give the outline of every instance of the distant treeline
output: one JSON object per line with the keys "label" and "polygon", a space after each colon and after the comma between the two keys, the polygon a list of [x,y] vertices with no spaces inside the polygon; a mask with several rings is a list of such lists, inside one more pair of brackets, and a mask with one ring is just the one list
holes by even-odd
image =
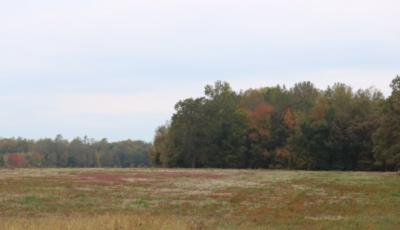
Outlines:
{"label": "distant treeline", "polygon": [[388,98],[374,88],[354,91],[350,86],[338,83],[324,90],[317,89],[311,82],[302,82],[289,89],[279,86],[254,89],[238,92],[233,91],[227,82],[219,82],[205,87],[205,97],[191,98],[178,102],[175,107],[176,111],[167,125],[162,126],[157,130],[150,154],[153,165],[166,167],[233,168],[270,168],[324,170],[393,170],[400,169],[400,77],[396,76],[391,85],[392,93]]}
{"label": "distant treeline", "polygon": [[149,166],[149,154],[150,144],[140,141],[132,141],[130,140],[118,142],[109,142],[105,139],[98,141],[87,138],[78,138],[68,141],[59,135],[54,139],[41,139],[37,141],[19,138],[4,139],[0,139],[0,167],[142,167]]}

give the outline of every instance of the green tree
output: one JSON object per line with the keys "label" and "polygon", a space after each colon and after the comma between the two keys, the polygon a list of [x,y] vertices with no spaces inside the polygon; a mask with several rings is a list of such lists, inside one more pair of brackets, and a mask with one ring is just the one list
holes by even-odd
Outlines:
{"label": "green tree", "polygon": [[397,76],[392,82],[391,86],[392,90],[391,96],[387,99],[383,106],[383,115],[381,116],[380,123],[379,127],[374,136],[374,155],[378,163],[382,165],[383,169],[387,170],[400,169],[400,76]]}
{"label": "green tree", "polygon": [[314,84],[310,82],[302,82],[295,84],[293,88],[290,90],[292,106],[296,111],[304,112],[308,112],[309,111],[314,107],[318,100],[321,94],[317,88],[315,88]]}
{"label": "green tree", "polygon": [[4,167],[5,166],[4,155],[2,154],[0,154],[0,167]]}
{"label": "green tree", "polygon": [[57,167],[57,157],[53,140],[48,138],[46,139],[41,139],[37,141],[33,147],[33,151],[31,152],[35,152],[40,154],[43,155],[43,166],[46,167]]}
{"label": "green tree", "polygon": [[206,145],[205,141],[207,133],[206,132],[206,120],[204,114],[204,110],[205,98],[198,98],[196,99],[188,99],[178,102],[175,107],[176,111],[172,118],[171,126],[169,136],[171,141],[170,146],[173,154],[167,162],[171,166],[190,167],[195,168],[203,163],[206,151],[205,149]]}
{"label": "green tree", "polygon": [[168,166],[168,158],[169,160],[171,154],[170,153],[168,146],[169,142],[168,141],[168,137],[169,127],[166,125],[162,126],[160,126],[156,131],[153,144],[150,151],[150,157],[152,165],[157,167],[158,166],[164,166],[164,167]]}
{"label": "green tree", "polygon": [[205,94],[206,98],[204,122],[205,123],[206,131],[205,145],[207,146],[207,150],[208,167],[219,167],[223,168],[227,167],[234,168],[241,168],[246,167],[247,162],[246,155],[246,115],[238,109],[239,101],[239,96],[233,91],[228,83],[219,81],[212,85],[205,86]]}

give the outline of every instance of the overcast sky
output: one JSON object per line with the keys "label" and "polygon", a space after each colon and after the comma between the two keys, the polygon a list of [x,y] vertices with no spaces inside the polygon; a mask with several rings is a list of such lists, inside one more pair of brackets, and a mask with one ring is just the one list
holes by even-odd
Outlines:
{"label": "overcast sky", "polygon": [[110,0],[106,1],[84,0],[0,0],[0,137],[20,136],[30,138],[53,137],[61,132],[66,138],[86,135],[96,138],[106,137],[111,140],[138,139],[150,141],[157,126],[166,122],[173,113],[173,105],[181,98],[201,96],[204,85],[219,80],[229,81],[235,90],[280,84],[292,86],[295,82],[309,80],[322,89],[335,82],[344,82],[356,88],[376,87],[387,95],[390,91],[389,83],[400,71],[400,0],[178,0]]}

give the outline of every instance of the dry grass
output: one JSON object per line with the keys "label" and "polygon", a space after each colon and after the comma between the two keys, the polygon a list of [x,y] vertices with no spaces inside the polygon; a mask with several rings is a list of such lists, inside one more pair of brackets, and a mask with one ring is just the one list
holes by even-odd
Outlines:
{"label": "dry grass", "polygon": [[93,229],[100,230],[132,230],[136,229],[151,230],[157,230],[161,229],[172,230],[179,230],[190,229],[192,226],[196,228],[195,224],[186,223],[185,221],[171,217],[164,216],[162,217],[139,215],[133,215],[103,214],[105,215],[81,216],[59,217],[22,218],[6,218],[0,219],[0,229],[19,230],[89,230]]}
{"label": "dry grass", "polygon": [[400,224],[400,175],[393,173],[320,172],[247,170],[188,170],[140,169],[23,169],[19,170],[0,170],[0,229],[128,229],[305,229],[344,229],[397,229]]}

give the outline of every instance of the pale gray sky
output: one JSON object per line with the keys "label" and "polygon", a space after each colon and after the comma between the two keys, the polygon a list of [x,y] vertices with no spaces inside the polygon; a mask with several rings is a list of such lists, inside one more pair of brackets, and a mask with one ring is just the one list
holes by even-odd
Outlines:
{"label": "pale gray sky", "polygon": [[157,126],[164,123],[172,115],[174,103],[182,98],[201,95],[204,84],[226,79],[236,89],[284,84],[290,86],[299,81],[309,80],[322,88],[335,82],[344,82],[356,88],[365,88],[373,86],[388,94],[390,81],[396,74],[400,74],[400,0],[235,0],[111,0],[105,1],[83,0],[22,0],[0,1],[0,101],[2,109],[0,116],[0,137],[21,136],[31,138],[52,137],[59,133],[68,138],[86,135],[97,138],[107,137],[113,140],[130,138],[150,141]]}

